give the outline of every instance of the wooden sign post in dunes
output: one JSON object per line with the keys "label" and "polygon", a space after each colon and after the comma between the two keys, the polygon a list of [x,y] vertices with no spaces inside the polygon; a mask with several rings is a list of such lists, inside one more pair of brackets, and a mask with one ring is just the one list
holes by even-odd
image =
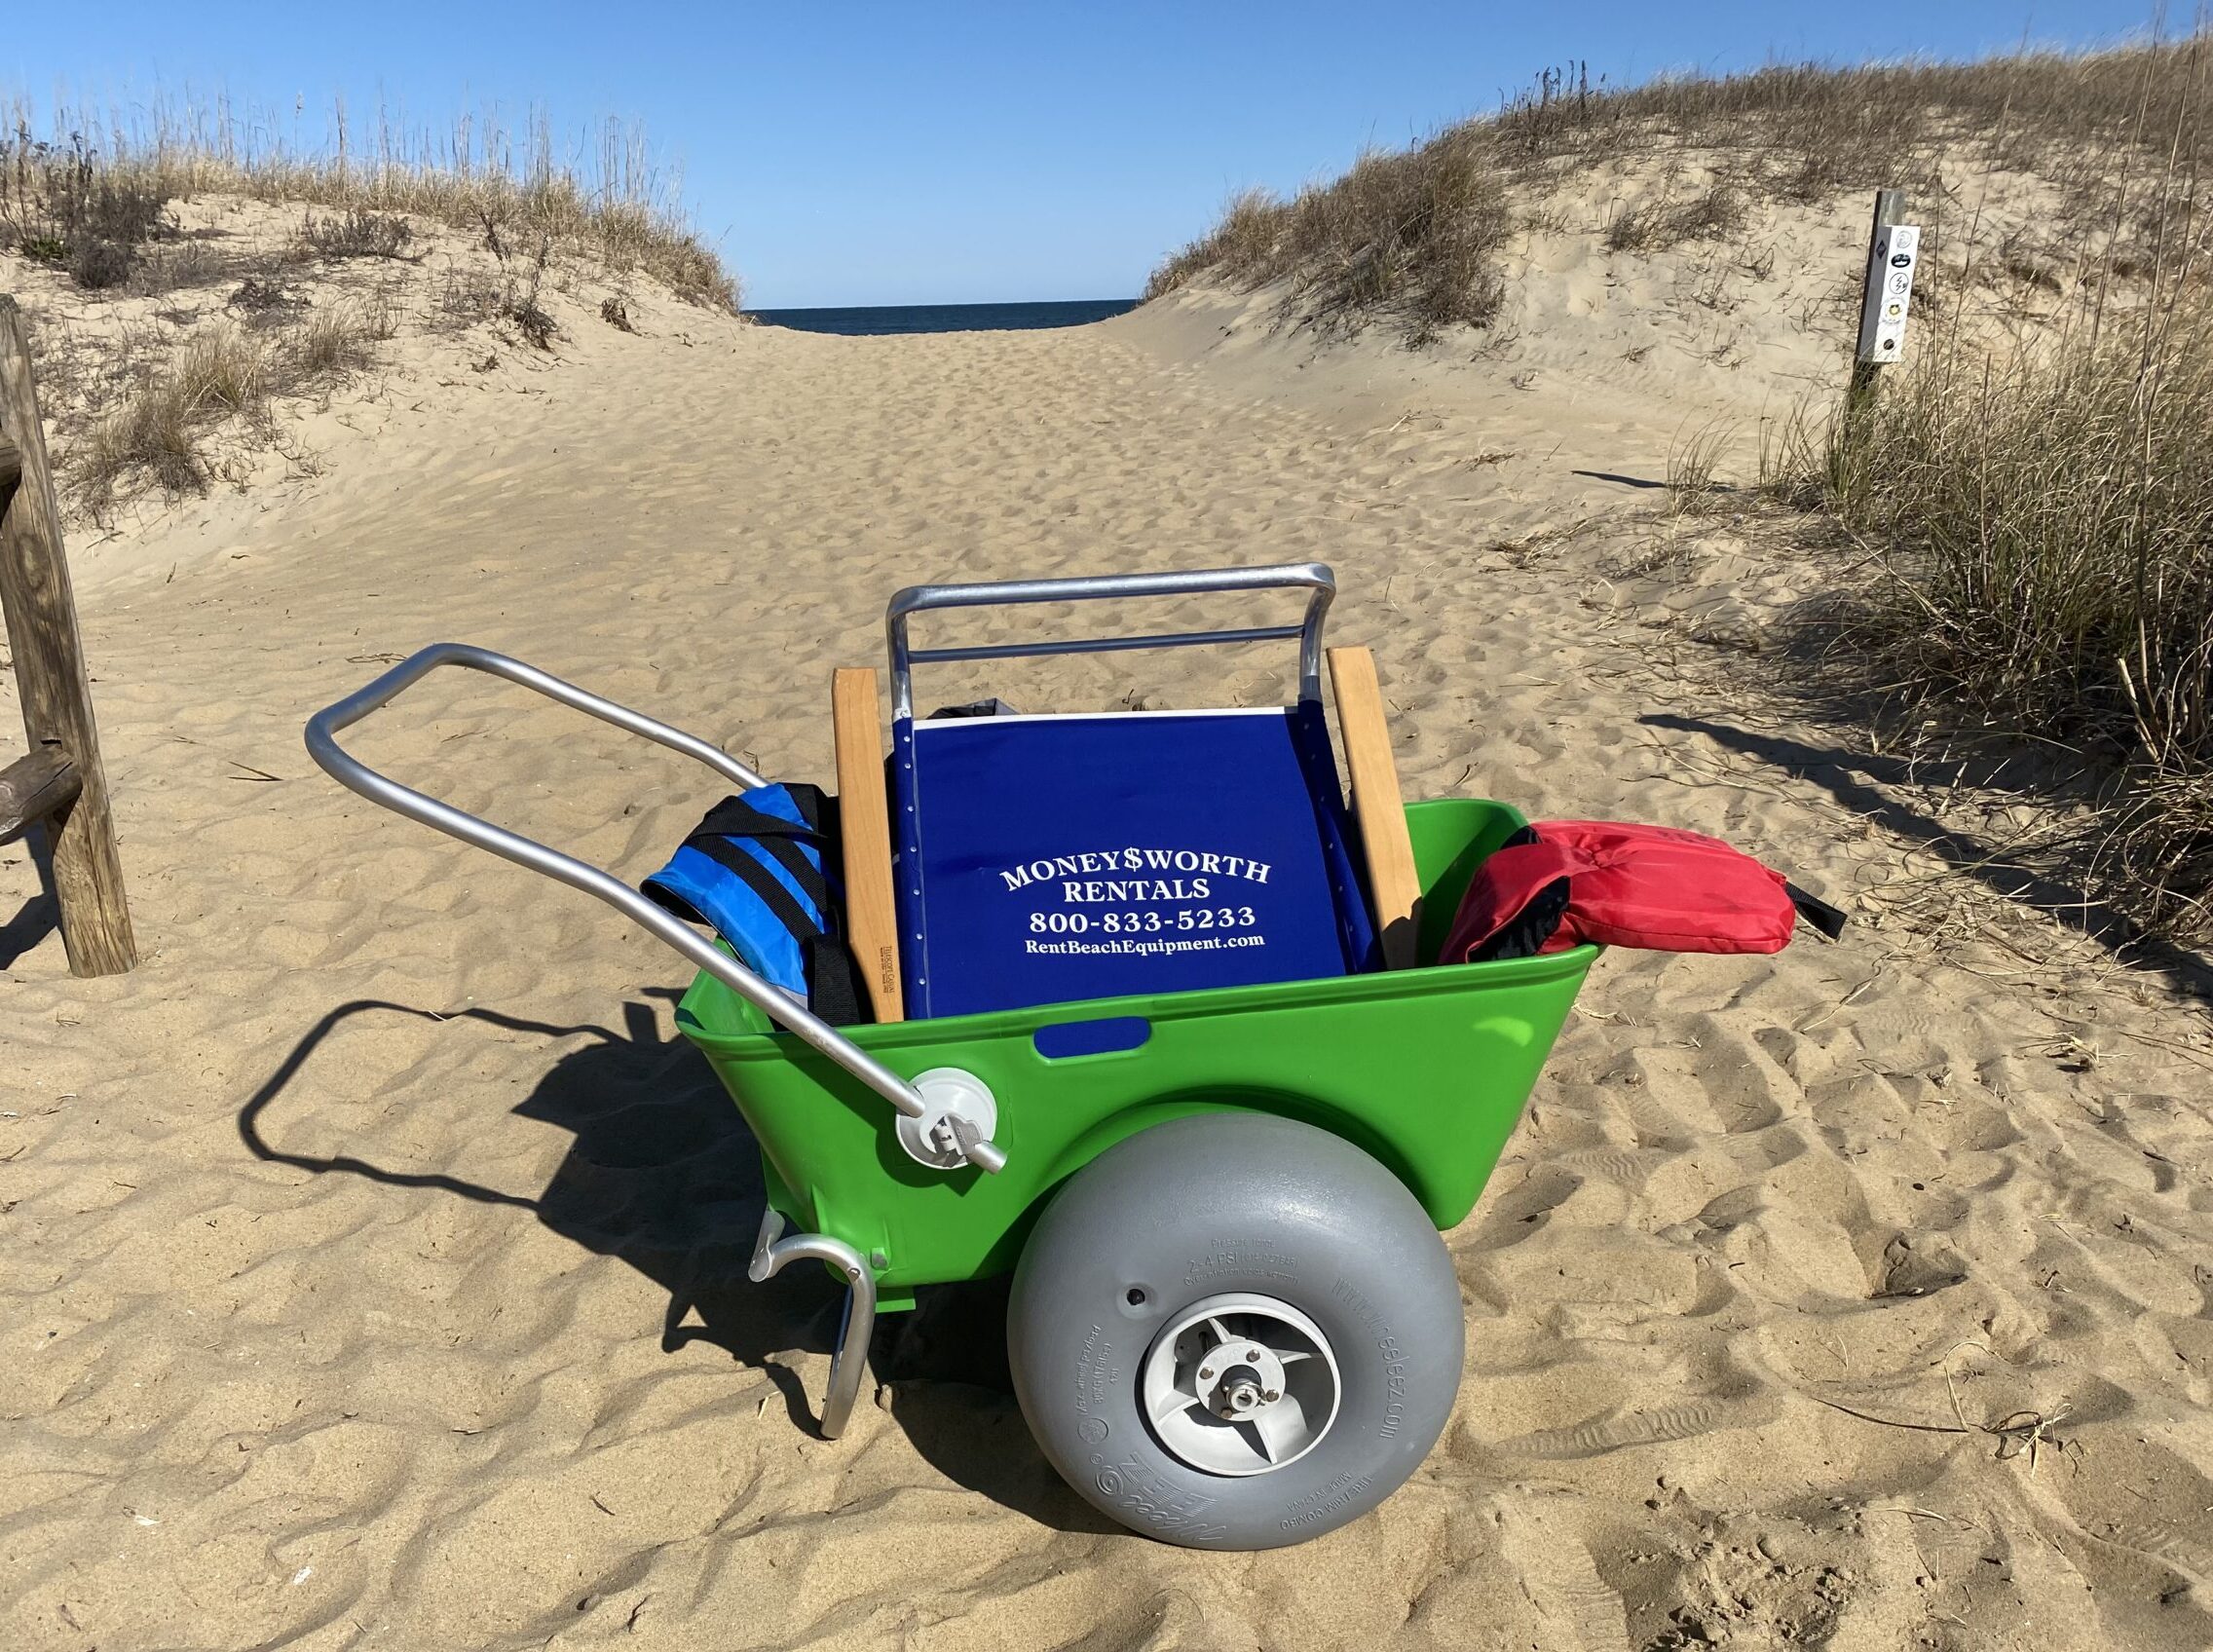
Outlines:
{"label": "wooden sign post in dunes", "polygon": [[26,336],[16,300],[0,295],[0,599],[30,751],[0,769],[0,842],[7,842],[43,823],[51,855],[53,885],[70,967],[80,977],[112,974],[131,969],[136,959],[60,530],[57,503],[47,457]]}
{"label": "wooden sign post in dunes", "polygon": [[1860,324],[1846,409],[1848,419],[1860,419],[1873,407],[1882,370],[1902,360],[1911,291],[1920,245],[1920,227],[1901,222],[1908,203],[1905,193],[1895,189],[1877,190],[1870,228]]}

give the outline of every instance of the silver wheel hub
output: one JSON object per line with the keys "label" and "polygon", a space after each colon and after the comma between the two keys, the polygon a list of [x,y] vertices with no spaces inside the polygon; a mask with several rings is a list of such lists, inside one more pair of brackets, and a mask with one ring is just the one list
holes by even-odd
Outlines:
{"label": "silver wheel hub", "polygon": [[1310,1318],[1279,1298],[1252,1294],[1231,1294],[1203,1299],[1172,1317],[1153,1341],[1140,1372],[1140,1402],[1159,1443],[1180,1460],[1206,1473],[1239,1477],[1268,1473],[1286,1466],[1317,1446],[1335,1420],[1341,1390],[1339,1370],[1328,1339]]}

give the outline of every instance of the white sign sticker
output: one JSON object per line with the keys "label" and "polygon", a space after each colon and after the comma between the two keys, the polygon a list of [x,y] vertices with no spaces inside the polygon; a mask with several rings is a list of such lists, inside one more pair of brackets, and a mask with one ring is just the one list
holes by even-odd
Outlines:
{"label": "white sign sticker", "polygon": [[1920,226],[1900,223],[1883,228],[1875,242],[1867,278],[1857,354],[1860,361],[1894,362],[1901,359],[1914,273],[1918,260]]}

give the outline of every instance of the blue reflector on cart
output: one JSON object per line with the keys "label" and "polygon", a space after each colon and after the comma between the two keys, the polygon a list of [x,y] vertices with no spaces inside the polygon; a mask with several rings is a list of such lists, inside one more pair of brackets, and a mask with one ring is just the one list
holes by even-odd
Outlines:
{"label": "blue reflector on cart", "polygon": [[1150,1022],[1143,1017],[1111,1017],[1078,1022],[1057,1023],[1038,1028],[1031,1036],[1036,1053],[1047,1059],[1066,1059],[1083,1056],[1125,1052],[1142,1047],[1149,1039]]}
{"label": "blue reflector on cart", "polygon": [[911,1016],[943,1016],[1112,996],[1344,975],[1373,965],[1373,930],[1347,852],[1344,808],[1319,703],[1286,709],[901,721],[894,729],[893,787],[903,970]]}

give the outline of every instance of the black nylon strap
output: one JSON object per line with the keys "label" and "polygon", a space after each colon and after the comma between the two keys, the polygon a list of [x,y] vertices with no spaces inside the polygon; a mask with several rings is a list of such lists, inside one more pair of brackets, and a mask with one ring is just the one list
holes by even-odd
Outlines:
{"label": "black nylon strap", "polygon": [[765,812],[733,797],[716,806],[685,843],[712,854],[711,843],[733,838],[751,839],[779,864],[826,920],[836,922],[835,905],[825,874],[806,856],[803,845],[813,846],[827,863],[830,851],[827,834],[817,825],[793,822]]}
{"label": "black nylon strap", "polygon": [[756,836],[752,841],[789,875],[826,921],[821,926],[826,928],[835,922],[836,917],[827,879],[814,863],[807,859],[798,840],[792,837]]}
{"label": "black nylon strap", "polygon": [[775,920],[798,939],[823,934],[823,926],[813,919],[767,866],[725,836],[699,834],[686,843],[737,876],[768,908]]}
{"label": "black nylon strap", "polygon": [[863,1004],[857,966],[844,943],[832,935],[807,936],[802,943],[803,957],[809,985],[808,1003],[813,1013],[832,1026],[849,1026],[872,1020],[871,1011]]}
{"label": "black nylon strap", "polygon": [[779,815],[770,814],[733,796],[724,800],[709,810],[692,836],[716,835],[796,839],[818,843],[826,837],[822,827],[810,821],[796,822]]}
{"label": "black nylon strap", "polygon": [[1839,940],[1848,918],[1841,910],[1814,896],[1794,883],[1785,882],[1785,891],[1801,918],[1830,941]]}

